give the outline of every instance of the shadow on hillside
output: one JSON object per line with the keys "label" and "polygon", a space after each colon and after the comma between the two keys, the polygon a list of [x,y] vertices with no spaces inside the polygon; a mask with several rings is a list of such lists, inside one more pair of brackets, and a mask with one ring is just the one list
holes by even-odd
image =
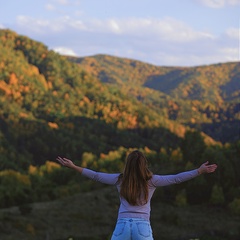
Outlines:
{"label": "shadow on hillside", "polygon": [[164,75],[152,75],[149,77],[144,85],[146,87],[150,88],[163,92],[167,94],[170,94],[172,90],[176,88],[178,85],[178,84],[182,82],[182,78],[179,77],[182,70],[180,69],[175,69]]}
{"label": "shadow on hillside", "polygon": [[238,141],[240,140],[240,120],[236,120],[232,121],[225,121],[210,123],[206,123],[199,125],[197,125],[189,124],[189,126],[199,130],[203,132],[212,138],[216,141],[218,141],[224,144],[225,143],[229,143],[233,142]]}

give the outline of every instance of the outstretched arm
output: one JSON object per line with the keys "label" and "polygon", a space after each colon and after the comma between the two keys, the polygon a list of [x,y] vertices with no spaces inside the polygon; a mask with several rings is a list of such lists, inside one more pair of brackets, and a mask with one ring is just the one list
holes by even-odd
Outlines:
{"label": "outstretched arm", "polygon": [[173,175],[154,175],[152,179],[153,184],[157,187],[160,186],[164,186],[181,183],[196,177],[200,175],[201,174],[207,173],[211,173],[215,171],[217,167],[217,165],[216,164],[208,165],[208,161],[203,164],[197,169],[180,173]]}
{"label": "outstretched arm", "polygon": [[117,183],[119,175],[119,173],[112,174],[108,173],[98,172],[85,168],[83,168],[74,164],[70,159],[64,158],[58,156],[56,159],[60,164],[71,169],[75,170],[84,176],[93,180],[106,184],[113,185]]}
{"label": "outstretched arm", "polygon": [[75,170],[81,174],[82,174],[83,168],[74,164],[70,159],[64,158],[58,156],[56,159],[61,165],[69,168]]}

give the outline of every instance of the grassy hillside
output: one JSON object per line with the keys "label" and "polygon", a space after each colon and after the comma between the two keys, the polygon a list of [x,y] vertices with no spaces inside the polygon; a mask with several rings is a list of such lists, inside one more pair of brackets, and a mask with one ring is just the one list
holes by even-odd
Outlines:
{"label": "grassy hillside", "polygon": [[[115,190],[111,187],[86,193],[79,193],[73,196],[50,202],[38,203],[30,205],[32,209],[30,213],[21,214],[18,207],[0,210],[0,217],[1,221],[0,228],[0,238],[3,240],[16,240],[14,239],[35,240],[49,239],[56,240],[105,240],[109,239],[114,228],[118,209],[119,200]],[[153,199],[151,221],[155,239],[172,240],[188,240],[192,239],[211,240],[238,240],[240,236],[240,218],[232,215],[226,210],[220,208],[201,206],[179,207],[166,203],[159,202],[159,197],[157,194]]]}

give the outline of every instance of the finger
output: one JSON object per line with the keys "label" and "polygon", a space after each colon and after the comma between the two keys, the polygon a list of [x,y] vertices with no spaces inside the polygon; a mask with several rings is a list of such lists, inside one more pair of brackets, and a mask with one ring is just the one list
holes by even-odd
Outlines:
{"label": "finger", "polygon": [[56,159],[60,164],[64,165],[64,162],[62,158],[61,157],[57,157]]}
{"label": "finger", "polygon": [[217,165],[215,164],[213,164],[208,166],[210,167],[208,168],[215,169],[217,168]]}
{"label": "finger", "polygon": [[211,165],[210,167],[209,165],[208,171],[210,172],[214,172],[216,170],[217,166],[215,165]]}

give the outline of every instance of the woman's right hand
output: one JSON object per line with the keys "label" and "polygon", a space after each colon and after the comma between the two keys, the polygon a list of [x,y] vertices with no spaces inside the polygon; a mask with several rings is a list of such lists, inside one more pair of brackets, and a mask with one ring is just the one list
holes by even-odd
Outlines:
{"label": "woman's right hand", "polygon": [[59,155],[56,159],[61,165],[69,168],[74,168],[75,166],[75,164],[69,159],[60,157]]}

